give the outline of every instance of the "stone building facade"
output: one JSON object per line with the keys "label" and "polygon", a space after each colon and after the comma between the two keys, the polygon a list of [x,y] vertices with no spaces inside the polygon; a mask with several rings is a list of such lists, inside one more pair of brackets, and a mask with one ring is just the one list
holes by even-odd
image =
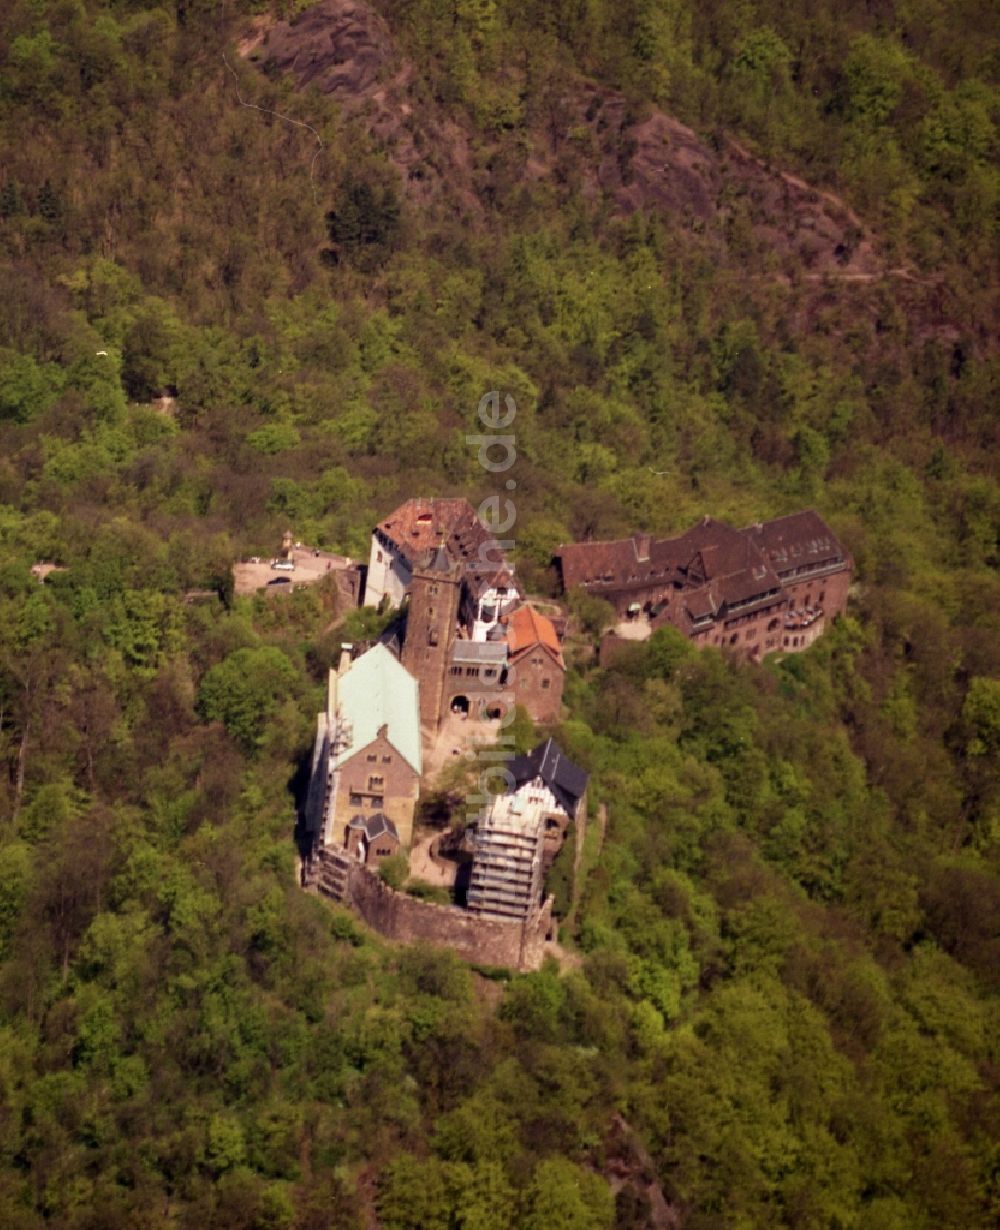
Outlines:
{"label": "stone building facade", "polygon": [[570,825],[576,825],[578,841],[582,841],[583,830],[586,825],[588,774],[568,758],[555,740],[550,738],[526,754],[512,758],[506,765],[513,786],[511,793],[541,808],[544,824],[543,866],[547,871],[563,843]]}
{"label": "stone building facade", "polygon": [[674,539],[654,539],[647,533],[616,541],[570,544],[560,547],[556,560],[563,588],[579,587],[610,602],[620,620],[643,623],[649,631],[669,623],[699,645],[731,649],[755,660],[776,651],[795,652],[807,647],[846,606],[853,563],[823,519],[811,509],[737,530],[709,517]]}
{"label": "stone building facade", "polygon": [[478,642],[457,638],[452,644],[447,664],[447,675],[443,694],[444,704],[440,716],[442,721],[449,712],[465,714],[478,719],[499,718],[516,700],[508,683],[507,666],[507,646],[504,640]]}
{"label": "stone building facade", "polygon": [[345,842],[349,825],[358,813],[370,817],[382,814],[392,822],[402,844],[408,848],[412,836],[413,818],[419,787],[419,772],[389,737],[387,724],[379,728],[376,737],[351,755],[341,758],[336,764],[336,779],[333,792],[333,807],[330,815],[332,840],[339,845]]}
{"label": "stone building facade", "polygon": [[385,647],[378,644],[352,662],[346,650],[338,670],[329,672],[327,709],[319,714],[304,821],[315,847],[344,847],[348,841],[350,824],[357,818],[381,816],[390,821],[400,845],[409,847],[422,768],[417,683]]}
{"label": "stone building facade", "polygon": [[446,710],[445,692],[451,650],[455,639],[462,588],[461,569],[440,545],[429,552],[424,560],[414,564],[409,583],[409,602],[401,654],[402,663],[418,682],[421,725],[428,730],[436,728]]}
{"label": "stone building facade", "polygon": [[536,722],[554,723],[560,716],[565,670],[560,643],[552,621],[531,606],[525,605],[514,611],[507,619],[506,630],[508,685],[512,691],[515,704],[521,704]]}
{"label": "stone building facade", "polygon": [[377,866],[386,858],[398,853],[402,847],[395,825],[384,813],[377,812],[369,815],[359,814],[354,816],[348,824],[346,836],[346,849],[348,854],[368,866]]}
{"label": "stone building facade", "polygon": [[420,692],[421,726],[428,731],[437,729],[450,713],[462,713],[476,719],[496,719],[514,705],[522,704],[535,721],[556,722],[560,712],[565,671],[560,645],[552,621],[527,604],[500,618],[484,641],[472,639],[460,618],[455,620],[459,568],[439,548],[424,566],[416,566],[411,579],[409,605],[400,655],[402,663],[418,681]]}

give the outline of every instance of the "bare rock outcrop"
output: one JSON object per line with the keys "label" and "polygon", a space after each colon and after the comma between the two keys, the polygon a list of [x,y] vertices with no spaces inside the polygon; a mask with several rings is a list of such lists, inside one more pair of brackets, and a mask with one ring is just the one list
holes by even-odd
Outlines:
{"label": "bare rock outcrop", "polygon": [[473,221],[485,215],[507,185],[550,179],[557,189],[610,203],[614,213],[624,217],[640,210],[657,211],[695,244],[707,244],[723,261],[734,252],[742,276],[793,290],[788,322],[793,329],[833,328],[845,302],[877,326],[888,294],[922,337],[955,338],[959,333],[949,316],[947,287],[905,269],[889,267],[870,228],[834,193],[817,189],[791,173],[771,167],[730,137],[708,142],[678,120],[652,107],[636,115],[622,94],[592,81],[572,80],[542,118],[529,119],[515,142],[508,134],[486,134],[421,90],[416,67],[402,54],[385,19],[360,0],[323,0],[291,20],[255,19],[237,50],[271,75],[289,74],[299,89],[315,88],[335,98],[345,114],[373,132],[398,170],[406,197],[419,207],[435,206]]}

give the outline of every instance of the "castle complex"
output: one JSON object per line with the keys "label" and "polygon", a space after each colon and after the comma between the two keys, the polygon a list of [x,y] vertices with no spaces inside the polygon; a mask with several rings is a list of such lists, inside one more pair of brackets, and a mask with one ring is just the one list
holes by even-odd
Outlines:
{"label": "castle complex", "polygon": [[[529,796],[520,788],[492,803],[478,824],[467,909],[430,904],[396,893],[372,875],[383,858],[409,849],[422,768],[422,745],[432,742],[448,716],[496,720],[520,703],[536,721],[558,721],[565,669],[557,630],[546,614],[523,602],[510,564],[466,500],[410,500],[374,528],[364,604],[402,611],[378,644],[352,660],[351,647],[345,645],[339,670],[330,672],[326,710],[319,715],[304,825],[310,848],[303,879],[354,908],[384,935],[446,943],[473,958],[534,967],[539,963],[553,923],[543,890],[544,875],[572,820],[539,780]],[[533,782],[538,765],[527,767]]]}
{"label": "castle complex", "polygon": [[[497,720],[519,703],[537,723],[559,721],[565,671],[561,641],[553,620],[523,599],[512,566],[465,499],[413,499],[374,527],[363,604],[401,612],[379,642],[352,660],[352,647],[346,645],[338,669],[329,673],[327,707],[318,717],[311,780],[304,815],[310,850],[302,879],[353,908],[381,933],[401,940],[449,945],[472,960],[537,969],[553,926],[544,878],[571,830],[580,849],[586,817],[587,776],[551,739],[505,763],[509,790],[489,799],[472,830],[472,862],[465,907],[436,905],[393,890],[374,874],[384,858],[410,848],[426,750],[451,716]],[[718,646],[756,660],[770,652],[804,650],[846,606],[852,563],[822,518],[808,510],[738,530],[709,517],[676,538],[654,539],[646,533],[615,541],[568,544],[555,557],[564,591],[579,588],[609,601],[620,624],[602,644],[602,654],[617,639],[640,639],[668,623],[700,646]]]}
{"label": "castle complex", "polygon": [[581,588],[610,602],[620,620],[645,625],[649,631],[669,623],[699,646],[727,647],[755,660],[775,651],[796,652],[808,647],[834,617],[845,611],[853,564],[826,523],[815,511],[804,511],[737,530],[709,517],[676,538],[654,539],[647,533],[616,541],[573,543],[559,548],[556,558],[563,589]]}

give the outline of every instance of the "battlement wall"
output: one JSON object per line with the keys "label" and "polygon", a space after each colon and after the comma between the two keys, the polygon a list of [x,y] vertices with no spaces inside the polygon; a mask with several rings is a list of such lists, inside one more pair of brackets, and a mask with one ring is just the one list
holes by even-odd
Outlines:
{"label": "battlement wall", "polygon": [[339,851],[323,851],[315,882],[319,891],[353,908],[371,928],[387,938],[409,944],[422,943],[451,949],[467,960],[478,964],[504,966],[521,970],[540,969],[545,953],[545,941],[552,927],[551,898],[523,922],[483,918],[465,909],[423,901],[391,888],[378,875],[356,861],[347,858]]}

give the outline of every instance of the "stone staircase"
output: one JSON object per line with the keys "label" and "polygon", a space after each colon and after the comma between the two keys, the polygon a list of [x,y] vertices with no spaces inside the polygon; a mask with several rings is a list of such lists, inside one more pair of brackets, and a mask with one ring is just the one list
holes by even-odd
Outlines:
{"label": "stone staircase", "polygon": [[345,850],[333,848],[325,848],[316,853],[314,867],[314,882],[319,892],[342,904],[347,901],[350,868],[352,860]]}

